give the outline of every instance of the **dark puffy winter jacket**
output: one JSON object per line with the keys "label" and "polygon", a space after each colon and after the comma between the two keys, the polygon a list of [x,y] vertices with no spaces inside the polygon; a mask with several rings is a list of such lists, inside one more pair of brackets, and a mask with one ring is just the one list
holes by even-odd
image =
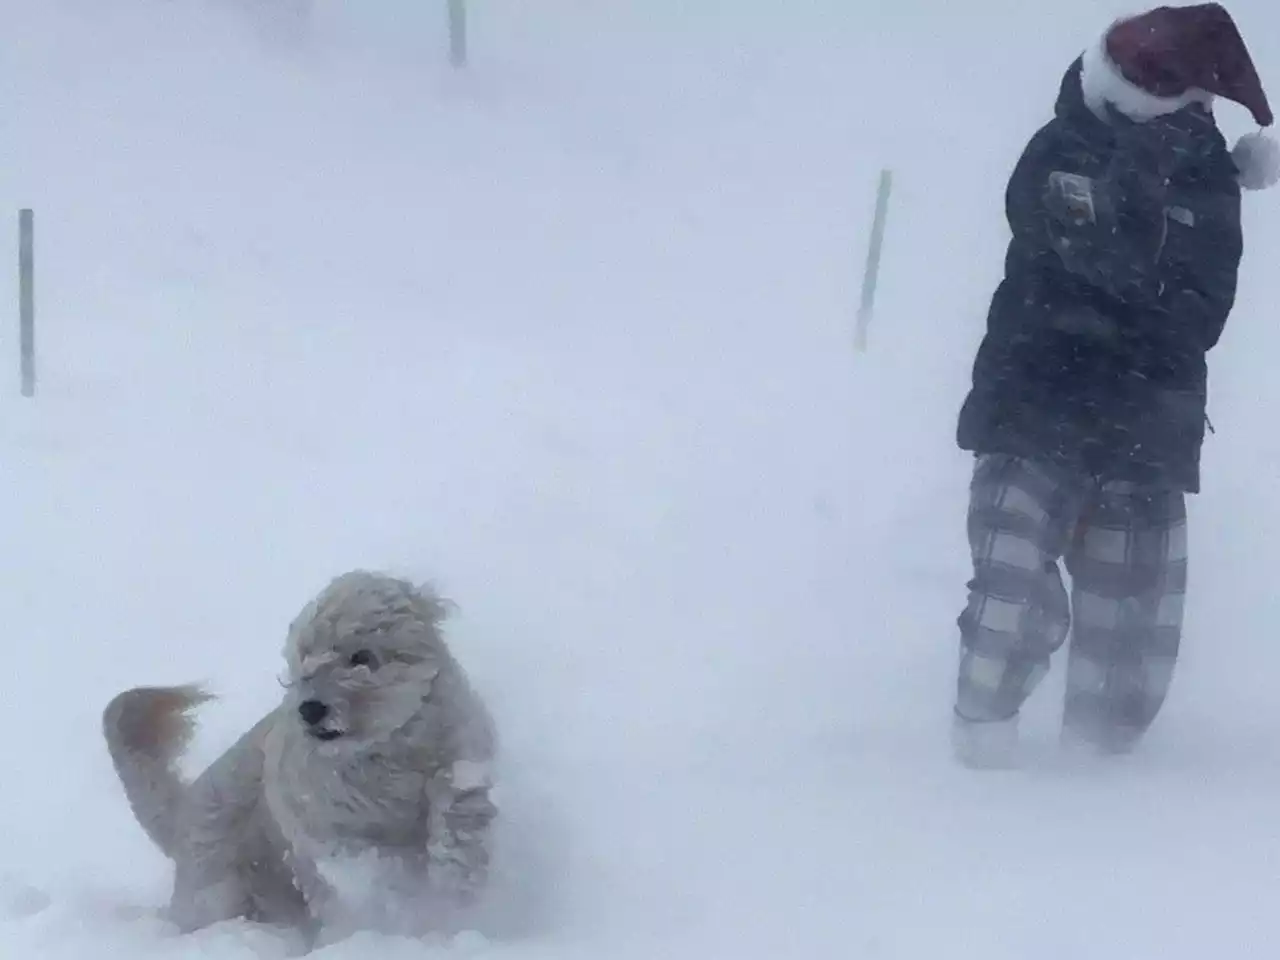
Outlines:
{"label": "dark puffy winter jacket", "polygon": [[[1049,459],[1103,480],[1121,479],[1198,491],[1200,450],[1206,425],[1207,381],[1205,354],[1216,344],[1233,305],[1242,246],[1238,171],[1211,116],[1198,107],[1150,125],[1100,119],[1083,102],[1078,59],[1064,76],[1054,118],[1032,137],[1007,184],[1006,213],[1013,235],[1006,254],[1005,275],[991,301],[986,332],[974,362],[972,386],[960,412],[957,439],[961,449]],[[1074,182],[1096,187],[1094,222],[1076,226],[1063,218],[1062,197],[1071,195]]]}

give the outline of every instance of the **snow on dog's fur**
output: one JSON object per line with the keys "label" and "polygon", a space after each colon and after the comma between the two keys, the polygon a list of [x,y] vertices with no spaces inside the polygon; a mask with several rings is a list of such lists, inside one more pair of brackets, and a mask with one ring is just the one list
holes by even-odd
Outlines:
{"label": "snow on dog's fur", "polygon": [[295,926],[312,936],[369,927],[411,934],[451,929],[484,892],[489,866],[489,839],[496,811],[489,794],[495,738],[491,717],[444,642],[440,628],[447,605],[429,589],[379,574],[355,571],[334,579],[293,621],[285,647],[288,672],[285,699],[191,783],[184,782],[176,765],[192,733],[191,710],[210,697],[198,687],[138,687],[117,695],[103,712],[107,747],[135,815],[152,840],[176,864],[169,918],[186,932],[234,917]]}

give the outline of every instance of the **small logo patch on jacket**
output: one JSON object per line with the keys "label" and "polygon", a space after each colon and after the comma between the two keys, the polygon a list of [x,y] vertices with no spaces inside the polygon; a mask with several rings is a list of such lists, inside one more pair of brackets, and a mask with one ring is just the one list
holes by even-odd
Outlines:
{"label": "small logo patch on jacket", "polygon": [[1190,227],[1195,226],[1195,215],[1193,211],[1185,207],[1179,206],[1171,206],[1166,209],[1166,213],[1169,218],[1183,225]]}

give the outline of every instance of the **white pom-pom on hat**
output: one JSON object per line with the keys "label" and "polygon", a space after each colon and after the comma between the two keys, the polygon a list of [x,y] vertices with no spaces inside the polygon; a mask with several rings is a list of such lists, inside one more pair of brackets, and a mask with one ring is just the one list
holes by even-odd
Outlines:
{"label": "white pom-pom on hat", "polygon": [[1280,181],[1280,142],[1259,130],[1241,136],[1230,153],[1239,172],[1238,181],[1242,188],[1248,190],[1259,190],[1268,188]]}

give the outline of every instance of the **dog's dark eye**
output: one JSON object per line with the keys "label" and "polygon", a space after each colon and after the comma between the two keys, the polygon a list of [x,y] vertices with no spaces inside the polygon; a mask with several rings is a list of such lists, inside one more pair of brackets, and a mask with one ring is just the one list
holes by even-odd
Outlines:
{"label": "dog's dark eye", "polygon": [[351,654],[348,661],[350,666],[355,667],[363,666],[372,669],[376,667],[376,659],[373,653],[367,649],[360,649]]}

